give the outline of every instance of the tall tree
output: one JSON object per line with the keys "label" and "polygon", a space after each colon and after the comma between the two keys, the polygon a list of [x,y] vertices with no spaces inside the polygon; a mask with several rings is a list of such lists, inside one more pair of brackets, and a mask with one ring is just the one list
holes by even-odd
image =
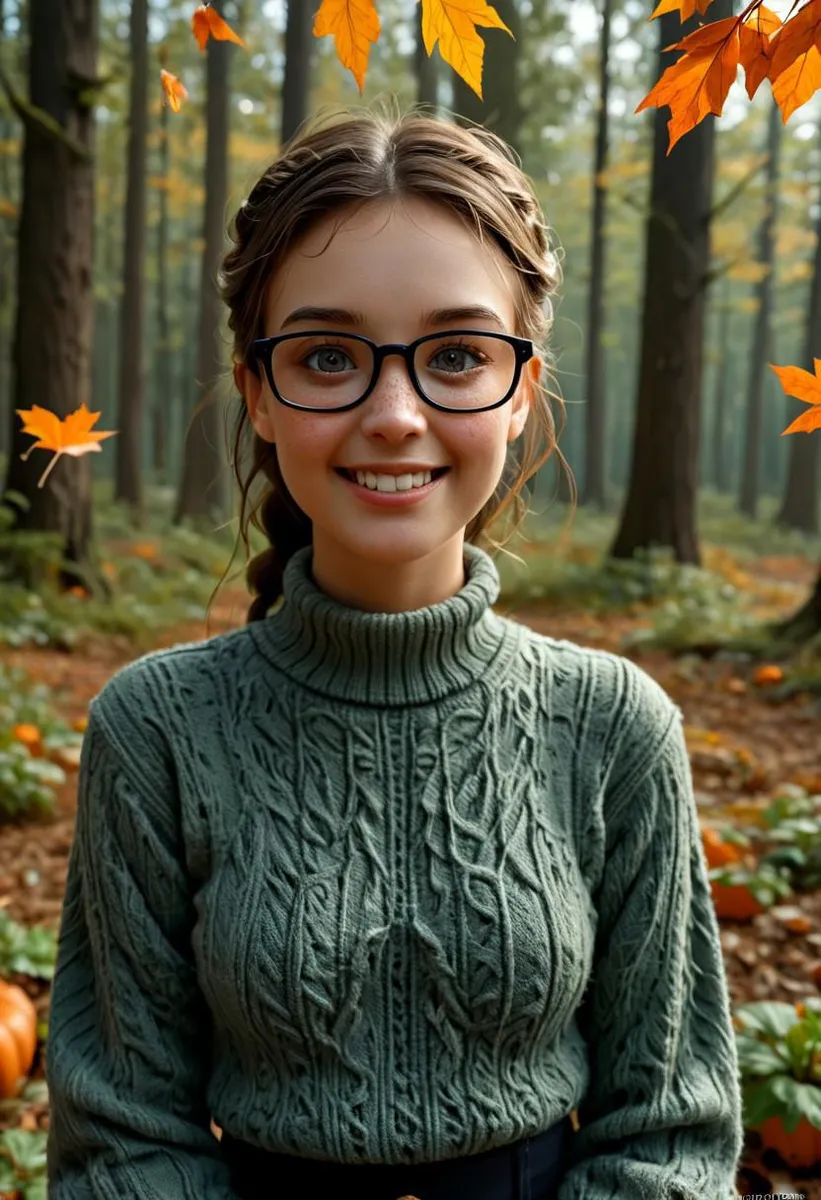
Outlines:
{"label": "tall tree", "polygon": [[771,357],[774,255],[777,214],[780,145],[782,120],[779,108],[773,99],[770,108],[767,142],[768,155],[764,215],[760,224],[757,260],[765,272],[753,289],[757,305],[749,361],[745,435],[739,498],[740,512],[756,517],[758,502],[764,389],[767,364]]}
{"label": "tall tree", "polygon": [[314,41],[312,31],[314,11],[311,5],[302,0],[288,0],[285,36],[285,68],[282,94],[281,139],[282,145],[295,134],[308,115],[311,67]]}
{"label": "tall tree", "polygon": [[417,104],[426,106],[434,115],[437,111],[439,100],[439,70],[437,54],[428,55],[425,45],[423,33],[423,14],[421,4],[416,9],[416,18],[414,68],[417,87]]}
{"label": "tall tree", "polygon": [[520,134],[524,115],[520,95],[519,69],[521,58],[522,20],[519,8],[520,0],[495,0],[494,7],[502,20],[513,33],[513,37],[502,29],[490,28],[482,31],[486,48],[483,67],[482,99],[457,75],[453,73],[453,108],[457,114],[470,122],[481,123],[500,136],[521,155]]}
{"label": "tall tree", "polygon": [[[782,504],[776,519],[778,523],[813,534],[819,533],[819,487],[821,456],[821,438],[817,435],[796,435],[789,438],[790,443],[787,476]],[[813,373],[813,358],[819,356],[819,335],[821,331],[821,207],[820,205],[815,225],[816,241],[805,338],[804,367]],[[793,410],[803,406],[792,400],[788,400],[788,419],[792,420],[796,414]]]}
{"label": "tall tree", "polygon": [[137,524],[142,524],[141,437],[144,397],[144,366],[143,327],[145,303],[145,281],[148,103],[148,0],[131,0],[130,37],[131,66],[124,245],[124,285],[122,294],[117,427],[120,433],[116,443],[115,499],[128,505]]}
{"label": "tall tree", "polygon": [[[154,398],[152,427],[153,465],[156,481],[165,480],[168,463],[169,408],[173,395],[171,334],[168,295],[169,257],[169,229],[168,196],[170,175],[169,124],[169,106],[163,102],[160,111],[158,178],[157,265],[157,291],[156,295],[157,331],[155,362],[156,368],[156,393]],[[163,52],[161,58],[164,64],[165,56]]]}
{"label": "tall tree", "polygon": [[716,366],[713,408],[713,423],[711,444],[712,450],[712,480],[717,492],[727,492],[728,486],[727,429],[728,425],[729,372],[730,340],[729,336],[731,308],[729,290],[729,280],[725,277],[721,301],[718,307],[719,318],[718,341],[718,360]]}
{"label": "tall tree", "polygon": [[[9,175],[9,156],[0,154],[0,202],[5,201],[8,207],[0,212],[0,454],[6,453],[10,428],[9,413],[9,348],[7,342],[7,312],[11,303],[12,280],[11,264],[13,241],[11,234],[12,207],[9,203],[11,194]],[[5,96],[0,94],[0,141],[4,142],[11,137],[8,109]],[[4,44],[6,33],[6,0],[0,0],[0,49]]]}
{"label": "tall tree", "polygon": [[[17,306],[13,354],[13,410],[45,405],[61,420],[88,402],[90,390],[94,200],[94,101],[96,93],[99,28],[98,0],[29,0],[29,96],[26,102],[17,97],[14,106],[24,125],[22,201],[18,241]],[[11,446],[5,488],[23,493],[30,507],[16,515],[16,528],[58,534],[64,563],[56,581],[65,587],[81,583],[107,593],[105,578],[93,562],[91,488],[93,455],[63,456],[42,488],[37,485],[46,463],[41,452],[30,453],[25,462],[20,458],[33,444],[13,411]],[[36,590],[44,573],[29,562],[13,565],[23,585]]]}
{"label": "tall tree", "polygon": [[605,276],[605,226],[606,192],[603,177],[608,159],[609,56],[613,0],[602,0],[602,13],[599,60],[599,89],[597,130],[593,176],[593,203],[591,237],[591,270],[588,296],[587,345],[587,383],[584,503],[605,509],[607,501],[607,481],[605,463],[606,425],[606,405],[603,338],[605,321],[604,302]]}
{"label": "tall tree", "polygon": [[[638,395],[629,486],[621,523],[611,550],[613,558],[631,558],[637,550],[655,545],[671,548],[678,562],[701,563],[696,524],[701,404],[704,300],[710,253],[710,210],[713,193],[715,118],[709,115],[668,153],[668,111],[662,107],[654,110],[654,140],[650,208],[646,223],[645,279]],[[695,18],[681,25],[678,11],[659,18],[659,76],[671,61],[664,49],[696,29]],[[709,23],[732,15],[732,0],[714,0],[704,19]]]}
{"label": "tall tree", "polygon": [[211,39],[207,43],[206,64],[206,142],[204,244],[201,265],[197,369],[197,382],[202,395],[188,425],[184,449],[182,479],[174,517],[174,524],[187,517],[196,522],[219,522],[225,519],[229,506],[229,483],[226,458],[221,451],[223,430],[217,400],[217,386],[223,370],[221,331],[222,306],[216,278],[224,250],[224,218],[228,187],[229,81],[232,48],[230,42]]}

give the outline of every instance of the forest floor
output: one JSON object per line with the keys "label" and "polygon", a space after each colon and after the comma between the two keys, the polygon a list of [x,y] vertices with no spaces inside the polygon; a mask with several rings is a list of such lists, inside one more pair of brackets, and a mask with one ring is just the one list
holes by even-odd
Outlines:
{"label": "forest floor", "polygon": [[[779,784],[794,783],[821,794],[821,710],[817,696],[803,695],[775,704],[766,690],[752,685],[736,662],[644,651],[632,655],[667,691],[684,713],[699,814],[705,823],[730,820],[747,806],[765,803]],[[765,998],[793,1003],[821,989],[821,893],[801,894],[799,903],[811,926],[806,932],[794,933],[768,911],[747,923],[721,921],[721,935],[732,999],[736,1004]],[[0,905],[22,924],[58,927],[75,817],[77,775],[73,771],[60,790],[54,815],[0,828]],[[81,653],[34,647],[16,649],[0,644],[0,662],[24,668],[34,680],[56,689],[55,705],[67,722],[84,718],[89,702],[113,673],[137,655],[125,639],[102,635],[83,644]],[[621,636],[642,625],[642,617],[568,611],[540,601],[498,609],[542,633],[621,653]],[[761,1155],[756,1134],[749,1134],[737,1188],[741,1195],[792,1192],[811,1200],[821,1200],[821,1182],[809,1171],[785,1166],[771,1150]],[[225,588],[219,595],[206,632],[205,620],[185,623],[156,633],[156,648],[199,640],[242,625],[248,601],[244,588]],[[768,556],[746,565],[750,578],[783,586],[785,616],[805,598],[817,568],[808,558]],[[15,1112],[13,1124],[26,1129],[48,1128],[46,1103]],[[41,1020],[47,1019],[49,986],[20,978],[35,999]],[[35,1062],[34,1078],[42,1077],[42,1061]],[[0,1115],[0,1128],[10,1124]]]}

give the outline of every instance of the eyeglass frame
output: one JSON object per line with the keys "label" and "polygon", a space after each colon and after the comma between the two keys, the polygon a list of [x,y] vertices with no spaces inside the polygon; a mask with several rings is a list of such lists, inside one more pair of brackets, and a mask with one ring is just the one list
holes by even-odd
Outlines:
{"label": "eyeglass frame", "polygon": [[[283,334],[254,340],[250,348],[253,359],[262,359],[265,374],[273,394],[279,402],[298,411],[335,413],[348,411],[362,404],[376,388],[385,357],[396,354],[404,359],[412,386],[423,401],[439,411],[450,413],[463,412],[473,414],[492,410],[502,406],[510,399],[519,384],[524,364],[535,356],[533,341],[512,335],[483,330],[451,329],[423,336],[407,344],[394,343],[378,344],[364,335],[347,333],[340,334],[338,330],[321,329]],[[468,335],[494,338],[511,344],[515,354],[513,380],[507,393],[498,402],[479,408],[456,409],[439,404],[424,393],[414,368],[414,359],[417,348],[427,341],[439,340],[452,335]],[[374,362],[373,374],[367,388],[360,398],[346,405],[332,408],[305,406],[285,399],[277,389],[273,373],[273,353],[276,346],[283,341],[326,335],[360,341],[372,347]]]}

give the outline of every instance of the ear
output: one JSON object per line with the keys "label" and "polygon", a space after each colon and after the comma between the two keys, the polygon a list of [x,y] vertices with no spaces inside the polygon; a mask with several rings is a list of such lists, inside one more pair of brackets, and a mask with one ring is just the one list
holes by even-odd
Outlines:
{"label": "ear", "polygon": [[536,400],[538,383],[542,374],[543,362],[537,354],[526,363],[526,372],[513,398],[513,409],[508,438],[509,442],[515,441],[522,433],[526,424],[529,414]]}
{"label": "ear", "polygon": [[234,381],[238,391],[243,395],[248,411],[249,417],[257,433],[265,440],[271,442],[275,441],[272,422],[267,403],[267,390],[264,379],[244,363],[235,362],[233,369]]}

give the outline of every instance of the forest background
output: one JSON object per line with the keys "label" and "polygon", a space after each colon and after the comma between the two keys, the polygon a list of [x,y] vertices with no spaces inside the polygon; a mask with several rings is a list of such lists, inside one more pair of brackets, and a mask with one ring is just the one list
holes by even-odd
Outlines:
{"label": "forest background", "polygon": [[[37,1008],[35,1057],[17,1064],[27,1086],[0,1098],[0,1178],[24,1200],[39,1200],[48,1109],[42,1070],[54,945],[75,818],[76,774],[88,701],[116,668],[145,650],[241,624],[249,598],[241,583],[224,589],[206,630],[202,614],[235,551],[237,508],[227,464],[226,423],[233,404],[228,333],[213,287],[229,216],[304,118],[344,105],[417,104],[495,129],[517,150],[542,202],[564,270],[550,347],[568,419],[559,444],[578,482],[581,505],[574,514],[567,479],[551,462],[539,474],[524,532],[499,559],[503,610],[545,632],[639,657],[685,711],[696,793],[735,1009],[762,1003],[791,1048],[767,1082],[750,1077],[749,1145],[738,1189],[793,1183],[808,1196],[821,1159],[821,1027],[812,1015],[821,990],[821,434],[779,436],[806,408],[785,393],[768,363],[811,366],[821,347],[821,97],[815,96],[783,124],[767,84],[751,102],[737,83],[718,122],[709,116],[668,154],[667,110],[635,112],[672,58],[659,52],[697,26],[671,13],[651,23],[649,0],[499,0],[494,6],[516,37],[487,28],[482,99],[421,44],[420,9],[412,0],[378,0],[381,23],[361,95],[330,39],[313,36],[314,3],[226,0],[218,6],[246,46],[210,41],[203,55],[191,34],[192,4],[163,0],[0,0],[0,986],[21,988]],[[20,412],[41,404],[64,419],[84,404],[112,431],[98,453],[60,457],[44,480],[48,457],[23,430]],[[780,1144],[759,1135],[776,1113],[815,1144]],[[163,101],[161,67],[182,79],[189,94],[177,113]],[[742,4],[713,0],[707,21],[740,12]],[[54,19],[56,7],[72,17],[68,38]]]}

